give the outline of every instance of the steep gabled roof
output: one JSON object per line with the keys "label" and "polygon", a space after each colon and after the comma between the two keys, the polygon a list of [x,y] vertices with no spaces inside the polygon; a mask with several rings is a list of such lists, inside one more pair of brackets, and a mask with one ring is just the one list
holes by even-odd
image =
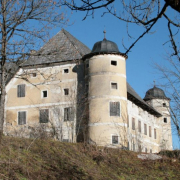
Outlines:
{"label": "steep gabled roof", "polygon": [[81,59],[83,55],[90,53],[91,51],[88,47],[78,40],[68,32],[65,30],[63,29],[59,32],[43,46],[40,50],[35,53],[33,53],[31,57],[24,63],[23,62],[23,66],[36,65],[49,63],[53,63],[65,61],[69,61]]}
{"label": "steep gabled roof", "polygon": [[132,101],[133,103],[145,110],[149,112],[149,113],[154,115],[158,117],[159,117],[163,116],[151,106],[144,101],[135,91],[129,84],[128,82],[127,85],[127,96],[128,100]]}

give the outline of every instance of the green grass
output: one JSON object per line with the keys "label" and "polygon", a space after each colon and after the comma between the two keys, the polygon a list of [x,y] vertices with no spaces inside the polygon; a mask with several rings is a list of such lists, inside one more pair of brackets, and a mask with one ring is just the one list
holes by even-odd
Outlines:
{"label": "green grass", "polygon": [[[180,179],[180,163],[178,157],[175,163],[172,158],[174,158],[173,152],[161,153],[164,155],[163,159],[154,161],[150,160],[142,160],[137,158],[137,153],[134,152],[121,150],[117,149],[103,148],[82,144],[63,143],[51,140],[38,140],[34,141],[31,139],[16,138],[8,137],[3,137],[2,144],[0,147],[0,179],[26,180],[47,179],[52,180],[56,179],[61,180],[110,180],[129,180],[136,179],[140,180],[153,179],[161,180],[170,179]],[[176,150],[175,154],[178,154]]]}

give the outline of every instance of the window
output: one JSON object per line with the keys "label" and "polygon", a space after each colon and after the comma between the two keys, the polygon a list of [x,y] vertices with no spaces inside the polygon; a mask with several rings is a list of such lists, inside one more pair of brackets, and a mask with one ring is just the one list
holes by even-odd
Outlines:
{"label": "window", "polygon": [[111,89],[117,89],[117,83],[111,83]]}
{"label": "window", "polygon": [[164,118],[164,123],[167,123],[167,118]]}
{"label": "window", "polygon": [[64,121],[73,121],[74,119],[73,114],[72,107],[67,107],[69,108],[64,108]]}
{"label": "window", "polygon": [[147,148],[145,148],[145,153],[147,153]]}
{"label": "window", "polygon": [[138,121],[138,132],[141,132],[141,121]]}
{"label": "window", "polygon": [[89,63],[86,63],[86,68],[89,68]]}
{"label": "window", "polygon": [[135,143],[133,143],[133,151],[135,151]]}
{"label": "window", "polygon": [[111,65],[116,66],[117,66],[117,61],[112,60],[111,63]]}
{"label": "window", "polygon": [[129,127],[129,117],[128,115],[127,122],[127,127]]}
{"label": "window", "polygon": [[142,148],[141,150],[141,145],[138,145],[138,152],[141,152]]}
{"label": "window", "polygon": [[65,88],[67,89],[64,89],[64,95],[69,95],[69,89]]}
{"label": "window", "polygon": [[18,85],[17,88],[17,97],[25,97],[25,84],[20,84],[22,85]]}
{"label": "window", "polygon": [[166,103],[163,103],[163,107],[166,107]]}
{"label": "window", "polygon": [[65,73],[69,73],[69,69],[64,69],[63,72]]}
{"label": "window", "polygon": [[41,123],[48,123],[49,119],[49,109],[41,109],[40,112],[40,120],[39,118],[40,122]]}
{"label": "window", "polygon": [[147,124],[144,124],[144,134],[147,135]]}
{"label": "window", "polygon": [[63,139],[63,142],[69,142],[69,139]]}
{"label": "window", "polygon": [[154,129],[154,139],[156,139],[157,138],[156,129]]}
{"label": "window", "polygon": [[36,73],[31,73],[31,77],[35,78],[37,75]]}
{"label": "window", "polygon": [[18,125],[21,125],[26,124],[26,111],[19,111],[18,114]]}
{"label": "window", "polygon": [[149,137],[151,137],[151,126],[149,126]]}
{"label": "window", "polygon": [[118,144],[118,136],[116,135],[112,135],[112,144]]}
{"label": "window", "polygon": [[132,118],[132,130],[135,130],[135,118]]}
{"label": "window", "polygon": [[150,153],[152,153],[152,149],[150,149]]}
{"label": "window", "polygon": [[45,91],[42,91],[42,96],[43,98],[47,98],[48,97],[48,93],[47,90],[43,90]]}
{"label": "window", "polygon": [[120,116],[120,102],[110,102],[110,116]]}

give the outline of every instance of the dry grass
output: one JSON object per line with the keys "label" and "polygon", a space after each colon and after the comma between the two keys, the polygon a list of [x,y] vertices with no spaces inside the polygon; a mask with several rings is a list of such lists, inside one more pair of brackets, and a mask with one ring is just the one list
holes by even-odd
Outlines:
{"label": "dry grass", "polygon": [[137,158],[137,153],[115,149],[105,148],[98,148],[93,146],[81,144],[62,143],[60,142],[49,140],[40,140],[24,139],[7,137],[3,137],[2,145],[0,147],[0,179],[23,180],[47,179],[52,180],[56,179],[61,180],[77,180],[81,179],[94,180],[118,180],[147,179],[156,179],[160,180],[167,179],[180,179],[180,164],[179,159],[175,161],[168,157],[165,157],[161,160],[152,161],[150,160],[142,160]]}

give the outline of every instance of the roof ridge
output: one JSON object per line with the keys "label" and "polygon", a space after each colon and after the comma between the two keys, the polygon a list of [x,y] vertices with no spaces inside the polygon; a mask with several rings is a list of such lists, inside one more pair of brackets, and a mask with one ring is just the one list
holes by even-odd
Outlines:
{"label": "roof ridge", "polygon": [[81,42],[67,31],[64,29],[62,29],[63,32],[71,43],[74,47],[79,53],[82,57],[83,55],[78,49],[73,41],[69,38],[67,34],[71,35],[71,36],[81,43],[83,42]]}

